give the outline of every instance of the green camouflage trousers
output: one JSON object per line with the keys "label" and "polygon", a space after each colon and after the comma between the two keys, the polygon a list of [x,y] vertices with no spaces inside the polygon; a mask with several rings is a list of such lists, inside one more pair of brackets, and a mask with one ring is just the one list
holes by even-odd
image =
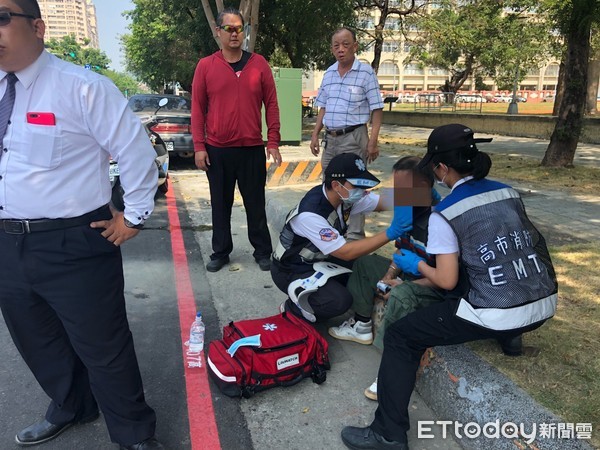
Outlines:
{"label": "green camouflage trousers", "polygon": [[[382,350],[385,330],[389,325],[416,310],[444,300],[441,291],[417,284],[412,281],[404,281],[403,283],[392,288],[389,298],[385,304],[383,318],[378,327],[374,326],[375,336],[373,345]],[[357,259],[354,263],[353,270],[348,282],[347,287],[353,298],[352,310],[361,316],[372,317],[376,295],[376,284],[386,273],[390,265],[390,259],[377,255],[367,255]]]}

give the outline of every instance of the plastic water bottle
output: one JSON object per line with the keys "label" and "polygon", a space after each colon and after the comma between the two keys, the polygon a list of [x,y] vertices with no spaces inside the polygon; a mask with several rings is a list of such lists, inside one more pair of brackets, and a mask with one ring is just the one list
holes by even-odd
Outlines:
{"label": "plastic water bottle", "polygon": [[202,320],[202,316],[201,312],[197,312],[195,320],[191,325],[188,350],[187,355],[188,367],[202,367],[202,360],[204,344],[205,325]]}

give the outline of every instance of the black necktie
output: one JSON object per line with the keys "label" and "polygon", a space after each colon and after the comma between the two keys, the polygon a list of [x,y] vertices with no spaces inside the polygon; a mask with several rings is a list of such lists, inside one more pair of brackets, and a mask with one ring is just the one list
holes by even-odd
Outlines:
{"label": "black necktie", "polygon": [[11,72],[6,75],[7,85],[6,90],[4,95],[0,101],[0,144],[3,139],[7,129],[9,120],[12,113],[15,97],[15,84],[18,79],[16,75]]}

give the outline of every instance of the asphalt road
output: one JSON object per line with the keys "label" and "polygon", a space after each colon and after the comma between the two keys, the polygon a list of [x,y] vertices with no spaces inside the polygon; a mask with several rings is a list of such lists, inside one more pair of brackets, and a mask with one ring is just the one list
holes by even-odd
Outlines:
{"label": "asphalt road", "polygon": [[[123,246],[123,255],[126,285],[125,290],[128,315],[144,383],[147,401],[156,411],[158,418],[156,435],[165,443],[167,449],[191,449],[179,321],[169,227],[165,197],[157,197],[155,211],[143,232]],[[17,431],[43,417],[48,404],[48,399],[22,360],[13,344],[5,325],[0,322],[0,446],[2,450],[21,448],[14,444],[14,436]],[[184,207],[180,217],[194,291],[207,321],[207,340],[215,338],[218,332],[216,317],[207,285],[204,264]],[[75,449],[98,450],[119,448],[111,443],[102,416],[96,422],[72,428],[54,440],[39,447],[50,450],[68,450]],[[227,431],[221,438],[222,449],[252,448],[248,431],[237,400],[222,398],[214,391],[214,405],[217,421],[224,423]]]}

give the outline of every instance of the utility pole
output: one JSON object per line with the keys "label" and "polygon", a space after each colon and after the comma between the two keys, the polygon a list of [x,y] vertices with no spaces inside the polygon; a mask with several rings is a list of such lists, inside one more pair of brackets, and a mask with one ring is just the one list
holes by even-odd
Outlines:
{"label": "utility pole", "polygon": [[518,114],[518,113],[517,91],[519,76],[519,64],[518,61],[516,66],[515,73],[515,78],[514,82],[513,89],[512,99],[508,107],[507,114]]}

